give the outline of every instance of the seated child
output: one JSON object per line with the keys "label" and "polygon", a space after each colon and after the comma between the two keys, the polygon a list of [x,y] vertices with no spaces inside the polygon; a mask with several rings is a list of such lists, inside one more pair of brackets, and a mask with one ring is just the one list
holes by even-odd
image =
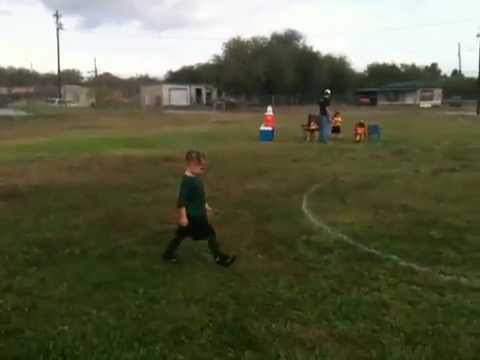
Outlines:
{"label": "seated child", "polygon": [[365,141],[367,137],[367,127],[365,122],[364,121],[360,121],[355,125],[354,134],[355,138],[355,142],[359,143]]}
{"label": "seated child", "polygon": [[336,112],[333,117],[332,124],[332,135],[338,138],[340,138],[342,133],[342,128],[343,120],[341,115],[340,112]]}
{"label": "seated child", "polygon": [[304,130],[305,134],[305,139],[306,141],[310,141],[312,142],[317,140],[317,136],[319,132],[319,126],[317,116],[313,115],[310,114],[308,118],[307,124],[303,125],[302,126]]}

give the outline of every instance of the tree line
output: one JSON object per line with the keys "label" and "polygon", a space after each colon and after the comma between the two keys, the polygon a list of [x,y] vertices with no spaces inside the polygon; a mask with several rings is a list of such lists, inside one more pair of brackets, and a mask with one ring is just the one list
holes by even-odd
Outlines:
{"label": "tree line", "polygon": [[[102,73],[97,76],[93,76],[85,78],[79,70],[71,69],[66,69],[61,72],[62,84],[67,85],[82,85],[94,88],[97,100],[97,104],[104,104],[115,103],[119,100],[131,99],[130,101],[139,95],[141,86],[146,85],[157,84],[161,81],[147,75],[143,75],[127,78],[120,78],[108,72]],[[58,96],[58,91],[57,74],[53,73],[40,73],[29,69],[9,67],[0,67],[0,87],[14,88],[35,86],[35,94],[30,96],[45,98]],[[7,95],[13,99],[19,98],[19,95]]]}
{"label": "tree line", "polygon": [[[427,66],[419,66],[414,64],[377,63],[369,64],[364,72],[355,71],[347,58],[319,52],[307,44],[304,36],[296,30],[287,30],[283,32],[276,32],[267,37],[256,36],[249,38],[235,37],[225,43],[222,52],[207,62],[184,67],[166,74],[165,81],[184,83],[205,83],[212,84],[227,93],[236,96],[242,95],[246,97],[272,95],[282,95],[295,97],[299,101],[306,101],[319,97],[323,88],[330,88],[339,96],[349,97],[356,88],[379,87],[398,82],[415,81],[423,82],[430,86],[439,86],[444,88],[448,96],[462,96],[468,98],[476,98],[478,89],[475,79],[465,77],[455,69],[450,75],[443,74],[437,63],[433,63]],[[119,78],[110,73],[103,73],[96,77],[84,78],[79,70],[71,69],[62,71],[63,84],[83,84],[103,89],[122,88],[126,96],[138,95],[140,86],[159,83],[161,81],[146,75],[133,77],[126,79]],[[34,86],[55,87],[57,80],[56,73],[43,74],[23,68],[0,68],[0,86]]]}
{"label": "tree line", "polygon": [[[128,78],[120,78],[108,72],[103,73],[97,76],[84,77],[80,71],[75,69],[66,69],[61,72],[62,83],[70,85],[85,85],[96,86],[119,87],[134,87],[140,83],[145,85],[158,83],[161,81],[152,77],[147,74]],[[57,86],[57,73],[40,73],[30,69],[10,67],[0,67],[0,86],[7,87],[38,86]]]}
{"label": "tree line", "polygon": [[362,72],[355,71],[346,57],[320,53],[307,44],[304,36],[296,30],[287,30],[283,32],[275,32],[270,37],[234,38],[225,43],[221,54],[216,55],[208,62],[184,67],[167,73],[165,81],[189,83],[211,83],[230,94],[247,96],[280,94],[298,97],[317,98],[325,88],[330,88],[339,96],[350,96],[355,89],[380,87],[393,83],[415,81],[431,86],[443,87],[448,96],[459,96],[475,98],[478,91],[476,79],[464,77],[457,69],[449,75],[443,74],[437,63],[421,66],[414,64],[372,63]]}
{"label": "tree line", "polygon": [[[0,86],[7,87],[38,86],[55,86],[57,83],[57,75],[54,73],[44,73],[44,74],[31,70],[23,68],[7,67],[0,67]],[[61,72],[65,83],[75,85],[83,83],[84,80],[80,71],[72,69],[67,69]]]}

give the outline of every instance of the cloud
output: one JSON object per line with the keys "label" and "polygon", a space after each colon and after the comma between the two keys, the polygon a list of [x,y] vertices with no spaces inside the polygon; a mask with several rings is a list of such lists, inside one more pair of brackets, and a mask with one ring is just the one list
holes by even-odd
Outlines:
{"label": "cloud", "polygon": [[[269,14],[272,10],[272,1],[267,1],[260,3],[256,0],[244,0],[239,2],[230,0],[180,0],[90,0],[37,0],[45,6],[52,12],[58,10],[65,15],[79,18],[81,28],[96,28],[102,25],[109,25],[138,24],[147,30],[162,32],[170,30],[189,30],[210,27],[217,25],[227,26],[233,22],[240,22],[243,28],[249,29],[248,24],[252,17],[264,14]],[[285,0],[276,0],[274,9],[285,7],[289,2]],[[296,0],[300,2],[309,0]]]}
{"label": "cloud", "polygon": [[198,5],[197,0],[107,0],[40,0],[47,8],[53,11],[57,9],[65,15],[79,17],[81,20],[81,26],[87,28],[95,28],[105,24],[122,24],[137,23],[149,30],[164,31],[197,25],[203,21],[198,14]]}

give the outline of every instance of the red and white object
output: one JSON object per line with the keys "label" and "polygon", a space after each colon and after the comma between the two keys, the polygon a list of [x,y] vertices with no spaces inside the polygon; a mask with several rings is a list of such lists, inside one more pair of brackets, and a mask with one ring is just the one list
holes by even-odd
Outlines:
{"label": "red and white object", "polygon": [[276,122],[275,115],[273,111],[273,107],[272,106],[268,106],[267,108],[267,112],[264,114],[264,118],[263,125],[265,127],[274,129],[275,127]]}

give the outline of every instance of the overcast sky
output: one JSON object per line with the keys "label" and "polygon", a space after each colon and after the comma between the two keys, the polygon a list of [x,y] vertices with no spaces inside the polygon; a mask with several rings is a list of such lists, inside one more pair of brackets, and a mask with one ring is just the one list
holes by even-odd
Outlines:
{"label": "overcast sky", "polygon": [[363,70],[367,64],[376,61],[417,63],[423,65],[437,61],[446,73],[457,67],[457,43],[461,41],[463,48],[463,68],[468,75],[475,75],[478,62],[478,42],[475,36],[480,30],[480,0],[262,0],[126,0],[0,0],[0,65],[31,67],[38,71],[54,71],[56,67],[56,49],[53,13],[57,8],[65,15],[63,19],[65,30],[62,34],[63,68],[77,68],[86,73],[93,68],[93,57],[97,57],[100,72],[107,71],[123,76],[147,73],[160,77],[167,71],[184,65],[207,61],[212,55],[220,52],[224,41],[233,36],[267,35],[274,31],[292,28],[299,30],[305,35],[308,43],[321,52],[346,55],[357,70]]}

